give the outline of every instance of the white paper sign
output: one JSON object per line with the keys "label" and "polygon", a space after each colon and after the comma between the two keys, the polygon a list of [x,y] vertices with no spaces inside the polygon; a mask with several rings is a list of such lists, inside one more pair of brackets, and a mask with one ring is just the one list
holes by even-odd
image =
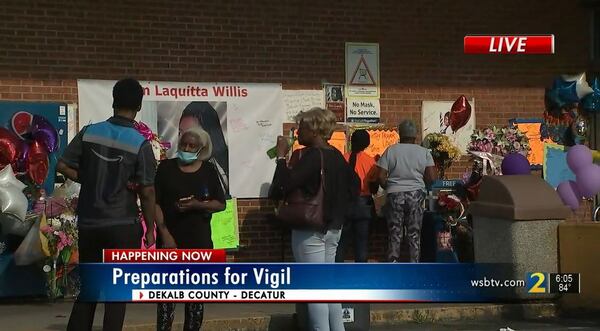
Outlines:
{"label": "white paper sign", "polygon": [[347,98],[347,122],[378,123],[380,118],[380,104],[379,99],[369,98]]}
{"label": "white paper sign", "polygon": [[300,111],[306,111],[315,107],[323,107],[324,99],[323,90],[283,90],[283,101],[285,105],[285,114],[284,123],[295,123],[294,118]]}
{"label": "white paper sign", "polygon": [[346,43],[346,78],[347,90],[346,92],[348,97],[379,97],[379,88],[380,84],[379,71],[379,45],[375,43]]}

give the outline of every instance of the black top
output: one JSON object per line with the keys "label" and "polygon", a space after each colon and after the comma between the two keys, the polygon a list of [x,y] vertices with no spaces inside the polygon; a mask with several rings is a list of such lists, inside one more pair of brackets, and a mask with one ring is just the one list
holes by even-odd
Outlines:
{"label": "black top", "polygon": [[[179,199],[194,195],[197,199],[202,199],[207,189],[209,200],[217,200],[225,204],[225,196],[218,178],[218,172],[212,164],[204,161],[198,171],[191,173],[184,173],[179,167],[177,158],[161,161],[158,168],[155,181],[156,199],[162,210],[167,228],[174,238],[178,248],[212,248],[210,220],[212,216],[211,212],[195,210],[180,213],[175,206]],[[162,244],[159,236],[158,245]]]}
{"label": "black top", "polygon": [[134,127],[136,121],[115,115],[106,121],[86,126],[75,136],[60,159],[69,166],[78,170],[78,175],[81,186],[77,209],[79,219],[78,224],[85,226],[103,226],[121,224],[130,224],[136,222],[138,218],[137,194],[128,188],[128,182],[138,183],[144,186],[153,185],[156,168],[156,161],[150,144]]}
{"label": "black top", "polygon": [[[341,229],[344,222],[345,214],[346,209],[351,198],[350,184],[351,176],[351,169],[341,153],[336,148],[320,148],[323,153],[324,175],[325,179],[324,192],[324,216],[327,228],[323,230],[332,229]],[[320,182],[320,177],[321,157],[317,148],[306,148],[299,160],[292,169],[288,168],[285,160],[278,160],[274,178],[274,182],[279,185],[284,194],[289,193],[296,189],[302,190],[305,194],[313,196],[317,193]]]}

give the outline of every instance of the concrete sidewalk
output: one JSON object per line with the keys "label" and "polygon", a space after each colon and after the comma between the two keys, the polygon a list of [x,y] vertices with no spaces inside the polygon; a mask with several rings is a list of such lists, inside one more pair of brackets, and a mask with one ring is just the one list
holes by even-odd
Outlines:
{"label": "concrete sidewalk", "polygon": [[[552,303],[543,302],[539,303],[511,304],[371,304],[371,325],[391,325],[408,322],[427,323],[441,321],[469,320],[499,318],[549,318],[556,315],[556,306]],[[260,331],[295,330],[294,312],[295,314],[295,304],[206,304],[202,331],[225,331],[229,330],[244,331],[262,330]],[[3,330],[22,331],[55,330],[65,330],[72,303],[68,302],[53,303],[0,304],[0,324]],[[127,312],[124,330],[133,331],[146,331],[155,330],[156,304],[129,304]],[[178,305],[174,330],[182,329],[183,304]],[[95,326],[101,326],[104,307],[99,304],[96,316]]]}

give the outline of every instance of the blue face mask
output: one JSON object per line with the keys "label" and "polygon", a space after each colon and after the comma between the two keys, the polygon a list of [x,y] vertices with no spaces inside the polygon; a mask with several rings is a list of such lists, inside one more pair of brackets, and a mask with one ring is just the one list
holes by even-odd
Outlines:
{"label": "blue face mask", "polygon": [[177,153],[177,155],[181,162],[185,164],[190,164],[197,160],[198,156],[198,152],[194,153],[195,152],[187,152],[179,150]]}

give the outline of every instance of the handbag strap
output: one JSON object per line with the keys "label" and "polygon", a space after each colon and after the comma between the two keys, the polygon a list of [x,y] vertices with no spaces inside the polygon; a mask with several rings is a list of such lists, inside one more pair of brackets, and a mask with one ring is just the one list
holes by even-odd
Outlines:
{"label": "handbag strap", "polygon": [[324,193],[325,192],[325,188],[324,181],[325,178],[324,173],[324,156],[322,151],[321,148],[316,148],[319,150],[321,163],[320,166],[320,191],[321,189]]}

